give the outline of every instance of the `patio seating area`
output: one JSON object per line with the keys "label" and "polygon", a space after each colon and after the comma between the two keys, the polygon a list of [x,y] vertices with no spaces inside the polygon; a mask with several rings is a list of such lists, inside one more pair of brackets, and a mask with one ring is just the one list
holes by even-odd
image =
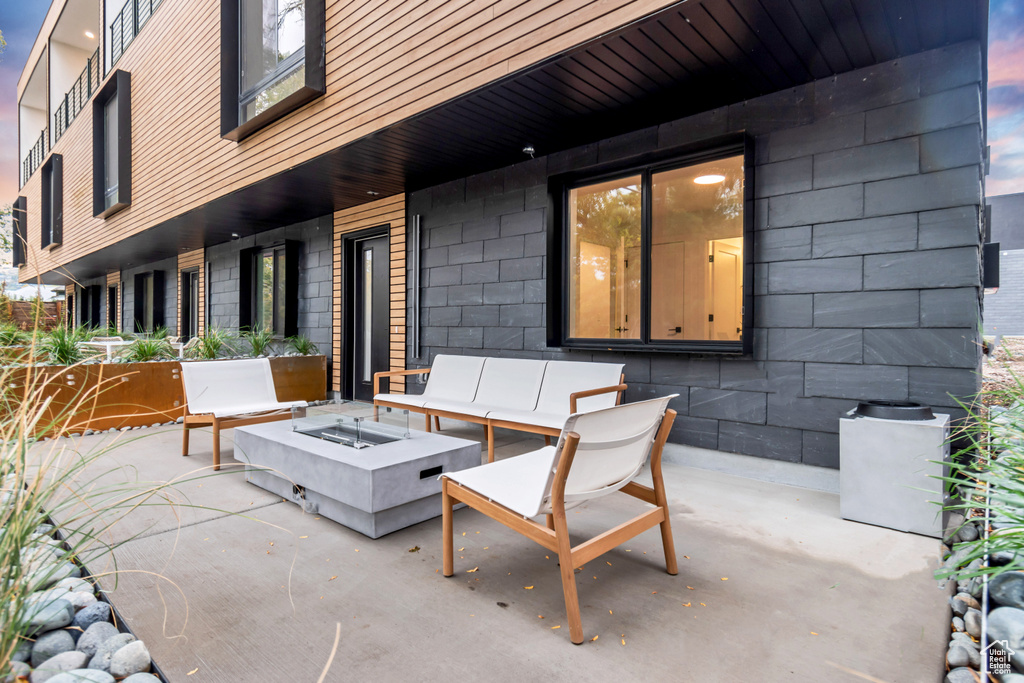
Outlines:
{"label": "patio seating area", "polygon": [[[668,576],[658,529],[651,529],[585,565],[577,574],[585,644],[570,645],[556,554],[528,542],[518,534],[467,508],[454,512],[454,577],[442,577],[442,517],[372,540],[245,482],[229,430],[223,430],[222,472],[192,480],[188,473],[212,474],[207,450],[180,458],[180,425],[124,434],[103,434],[73,439],[83,452],[121,438],[125,442],[93,464],[105,480],[136,477],[141,481],[185,480],[178,488],[181,505],[138,508],[112,528],[118,575],[100,580],[115,605],[171,680],[317,680],[339,640],[326,680],[440,680],[462,675],[512,681],[576,677],[600,680],[633,680],[641,661],[648,680],[774,681],[779,680],[939,680],[948,631],[948,593],[931,578],[941,553],[938,540],[840,520],[837,495],[757,481],[680,465],[685,448],[667,444],[663,469],[679,567],[678,576]],[[628,496],[609,496],[568,511],[568,528],[574,542],[602,532],[650,508]],[[541,448],[540,436],[497,430],[497,460]],[[480,425],[445,421],[444,434],[485,441]],[[115,568],[90,566],[96,575]]]}

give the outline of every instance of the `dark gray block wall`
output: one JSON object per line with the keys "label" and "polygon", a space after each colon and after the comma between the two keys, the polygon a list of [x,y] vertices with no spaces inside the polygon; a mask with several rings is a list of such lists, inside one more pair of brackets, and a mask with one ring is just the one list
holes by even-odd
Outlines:
{"label": "dark gray block wall", "polygon": [[105,319],[107,306],[106,297],[106,277],[102,277],[89,280],[79,281],[75,291],[75,299],[74,324],[79,325],[83,324],[82,303],[82,288],[96,285],[100,286],[101,295],[100,306],[100,320]]}
{"label": "dark gray block wall", "polygon": [[171,258],[122,270],[121,279],[123,284],[122,305],[122,330],[134,333],[134,305],[135,297],[134,278],[136,274],[158,270],[164,271],[165,303],[165,320],[164,325],[171,336],[177,335],[177,268],[177,258]]}
{"label": "dark gray block wall", "polygon": [[[813,465],[838,467],[838,418],[861,398],[915,399],[960,416],[956,401],[977,391],[979,363],[979,208],[982,203],[981,55],[978,43],[968,42],[851,73],[416,192],[409,196],[408,213],[422,215],[422,355],[406,359],[411,367],[426,366],[437,353],[624,362],[629,400],[678,392],[673,442]],[[549,175],[691,143],[743,129],[755,137],[754,357],[654,353],[582,352],[546,347],[546,215]]]}
{"label": "dark gray block wall", "polygon": [[298,321],[299,333],[308,337],[318,346],[321,353],[331,357],[332,329],[332,299],[333,255],[332,250],[333,216],[323,217],[207,248],[205,258],[210,267],[207,285],[209,301],[209,325],[237,333],[239,324],[239,255],[241,250],[257,246],[269,246],[286,239],[302,242],[299,263],[299,306]]}
{"label": "dark gray block wall", "polygon": [[985,334],[993,335],[1016,336],[1024,335],[1024,249],[1000,251],[1000,285],[998,291],[984,296],[984,328]]}

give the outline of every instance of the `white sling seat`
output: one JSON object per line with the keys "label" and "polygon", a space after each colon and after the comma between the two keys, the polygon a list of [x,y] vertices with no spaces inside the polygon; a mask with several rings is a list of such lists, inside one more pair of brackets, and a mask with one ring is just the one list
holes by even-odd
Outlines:
{"label": "white sling seat", "polygon": [[199,426],[213,425],[213,464],[216,471],[220,466],[220,429],[289,418],[291,408],[308,404],[304,401],[280,402],[277,398],[270,362],[265,358],[218,361],[182,362],[181,371],[186,407],[183,425],[183,457],[189,454],[189,430]]}
{"label": "white sling seat", "polygon": [[[661,453],[676,413],[666,407],[673,396],[570,415],[556,444],[529,453],[442,476],[443,528],[443,560],[445,577],[454,574],[452,505],[460,501],[523,534],[558,554],[571,638],[578,645],[583,639],[574,570],[653,526],[660,524],[668,574],[678,573],[661,468]],[[656,506],[652,509],[593,539],[572,547],[569,539],[565,510],[619,490]],[[653,487],[643,486],[632,481],[640,472],[650,456]],[[546,527],[528,518],[546,513]]]}
{"label": "white sling seat", "polygon": [[[392,405],[397,407],[420,409],[430,400],[472,401],[476,394],[485,359],[484,357],[463,356],[441,354],[436,356],[430,369],[398,371],[376,373],[374,378],[375,390],[374,403],[380,405]],[[403,394],[379,393],[379,377],[418,374],[429,373],[426,386],[421,395]]]}

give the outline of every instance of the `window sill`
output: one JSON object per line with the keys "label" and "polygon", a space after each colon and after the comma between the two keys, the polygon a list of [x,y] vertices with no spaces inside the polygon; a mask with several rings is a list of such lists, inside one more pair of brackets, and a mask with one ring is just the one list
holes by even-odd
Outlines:
{"label": "window sill", "polygon": [[222,131],[222,138],[237,142],[241,141],[281,118],[322,96],[326,92],[307,86],[303,86],[290,95],[253,118],[228,131]]}
{"label": "window sill", "polygon": [[53,250],[61,246],[61,242],[52,242],[41,249],[48,252]]}
{"label": "window sill", "polygon": [[705,342],[653,343],[606,341],[586,340],[571,340],[558,345],[549,345],[549,348],[573,349],[597,351],[629,352],[710,354],[733,355],[744,355],[743,341],[725,342],[719,342],[709,341]]}
{"label": "window sill", "polygon": [[95,217],[106,219],[113,215],[130,206],[130,202],[118,202],[98,213]]}

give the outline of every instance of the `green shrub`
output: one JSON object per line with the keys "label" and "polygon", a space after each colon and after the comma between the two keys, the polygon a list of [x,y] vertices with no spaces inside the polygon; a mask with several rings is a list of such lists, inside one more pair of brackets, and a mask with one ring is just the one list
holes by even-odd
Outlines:
{"label": "green shrub", "polygon": [[129,362],[142,362],[173,358],[175,355],[171,346],[165,336],[158,338],[139,338],[132,342],[128,347],[125,357]]}
{"label": "green shrub", "polygon": [[0,346],[16,346],[23,345],[29,342],[31,337],[11,323],[2,323],[0,326]]}
{"label": "green shrub", "polygon": [[229,333],[219,328],[211,327],[204,330],[203,336],[199,338],[199,342],[188,350],[188,357],[194,359],[217,359],[221,354],[225,355],[234,351],[234,337]]}
{"label": "green shrub", "polygon": [[298,353],[302,355],[315,355],[319,353],[317,345],[304,335],[296,335],[298,336],[289,337],[287,340],[290,346]]}
{"label": "green shrub", "polygon": [[267,328],[259,330],[247,332],[242,334],[242,339],[248,343],[250,348],[250,354],[255,357],[266,355],[272,344],[273,340],[273,332]]}
{"label": "green shrub", "polygon": [[81,361],[84,356],[77,343],[89,340],[88,329],[81,327],[73,328],[57,327],[48,332],[42,341],[42,347],[50,362],[60,365],[72,365]]}

